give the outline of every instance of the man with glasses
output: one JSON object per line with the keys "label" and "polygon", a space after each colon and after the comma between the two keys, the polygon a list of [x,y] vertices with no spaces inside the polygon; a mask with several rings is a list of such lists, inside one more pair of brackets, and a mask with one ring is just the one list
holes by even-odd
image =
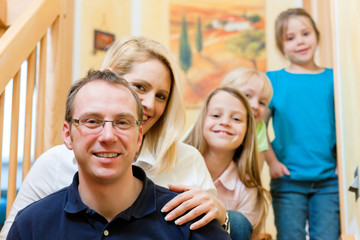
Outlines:
{"label": "man with glasses", "polygon": [[189,230],[191,222],[185,225],[178,226],[174,223],[165,221],[161,208],[177,194],[155,184],[147,178],[143,170],[138,167],[131,165],[141,146],[142,136],[142,106],[136,94],[124,79],[109,71],[89,71],[88,76],[71,86],[66,103],[66,111],[62,134],[65,145],[74,152],[78,165],[78,171],[75,175],[71,185],[42,199],[30,205],[18,213],[8,235],[8,239],[107,239],[230,239],[218,222],[213,221],[204,227],[193,231]]}

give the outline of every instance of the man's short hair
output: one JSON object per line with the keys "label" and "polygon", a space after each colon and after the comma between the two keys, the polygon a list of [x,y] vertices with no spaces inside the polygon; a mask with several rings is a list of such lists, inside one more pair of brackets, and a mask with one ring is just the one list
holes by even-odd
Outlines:
{"label": "man's short hair", "polygon": [[82,87],[91,82],[96,81],[103,81],[115,85],[120,85],[128,89],[132,94],[136,100],[137,108],[138,121],[142,122],[143,116],[143,108],[141,102],[138,97],[136,93],[125,79],[110,70],[107,69],[102,71],[98,70],[89,70],[86,77],[83,78],[74,83],[70,88],[67,96],[66,105],[65,120],[69,123],[71,123],[73,111],[74,100],[77,94]]}

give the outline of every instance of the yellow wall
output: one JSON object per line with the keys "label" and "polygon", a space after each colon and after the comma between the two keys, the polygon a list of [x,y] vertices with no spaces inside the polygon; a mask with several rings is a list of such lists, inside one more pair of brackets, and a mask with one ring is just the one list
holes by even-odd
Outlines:
{"label": "yellow wall", "polygon": [[333,15],[335,29],[335,57],[336,61],[334,66],[337,106],[336,119],[337,123],[338,151],[340,153],[339,164],[340,185],[342,229],[343,233],[354,234],[359,238],[360,218],[360,200],[355,201],[355,194],[348,191],[349,186],[353,181],[355,168],[359,166],[360,160],[360,153],[359,149],[360,143],[360,109],[359,107],[360,97],[359,93],[360,89],[360,83],[359,79],[360,73],[360,31],[359,27],[360,19],[360,1],[342,1],[334,0]]}
{"label": "yellow wall", "polygon": [[94,53],[94,29],[115,34],[115,39],[125,35],[129,35],[131,32],[131,0],[90,0],[81,1],[81,9],[77,13],[80,20],[80,33],[79,44],[75,44],[75,46],[79,46],[79,69],[74,70],[79,74],[74,76],[76,80],[84,76],[89,68],[99,68],[103,59],[105,52],[99,50]]}

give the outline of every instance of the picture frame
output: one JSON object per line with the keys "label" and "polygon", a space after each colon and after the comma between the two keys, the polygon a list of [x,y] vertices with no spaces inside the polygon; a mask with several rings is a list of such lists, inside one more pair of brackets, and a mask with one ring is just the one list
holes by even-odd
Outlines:
{"label": "picture frame", "polygon": [[111,33],[109,33],[102,31],[98,30],[94,30],[94,50],[96,53],[96,50],[106,51],[111,44],[115,41],[115,35]]}

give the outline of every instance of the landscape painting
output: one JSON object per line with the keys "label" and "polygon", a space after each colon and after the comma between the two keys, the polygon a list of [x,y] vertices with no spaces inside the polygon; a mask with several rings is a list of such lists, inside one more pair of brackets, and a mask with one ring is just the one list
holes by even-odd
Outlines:
{"label": "landscape painting", "polygon": [[265,0],[177,0],[170,0],[170,48],[179,65],[185,81],[185,100],[187,108],[199,107],[204,99],[211,90],[218,86],[221,81],[226,74],[233,69],[239,67],[245,67],[254,68],[262,71],[266,71],[265,30]]}

